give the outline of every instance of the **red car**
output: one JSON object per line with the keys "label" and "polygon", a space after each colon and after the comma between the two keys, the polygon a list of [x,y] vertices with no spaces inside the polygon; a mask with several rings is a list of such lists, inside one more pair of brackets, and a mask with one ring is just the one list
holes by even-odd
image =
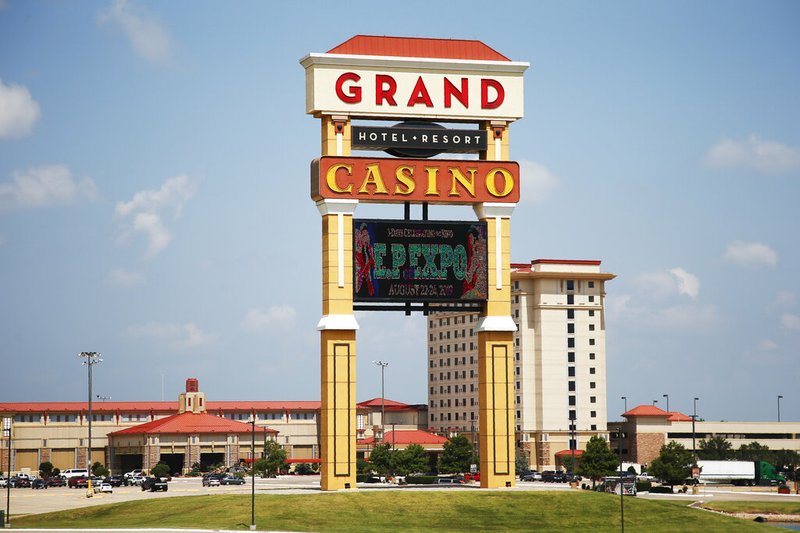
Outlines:
{"label": "red car", "polygon": [[472,473],[468,473],[464,475],[464,479],[467,481],[474,481],[479,482],[480,480],[480,472],[477,472],[473,474]]}
{"label": "red car", "polygon": [[85,476],[77,476],[69,478],[68,483],[68,488],[88,488],[88,478]]}

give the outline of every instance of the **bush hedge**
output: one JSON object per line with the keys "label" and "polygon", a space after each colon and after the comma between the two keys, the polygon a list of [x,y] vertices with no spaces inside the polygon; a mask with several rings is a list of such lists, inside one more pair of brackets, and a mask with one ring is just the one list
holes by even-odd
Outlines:
{"label": "bush hedge", "polygon": [[657,486],[655,487],[651,487],[650,492],[651,493],[663,493],[672,494],[673,492],[673,488],[669,486]]}
{"label": "bush hedge", "polygon": [[407,484],[437,484],[437,476],[406,476],[405,480]]}

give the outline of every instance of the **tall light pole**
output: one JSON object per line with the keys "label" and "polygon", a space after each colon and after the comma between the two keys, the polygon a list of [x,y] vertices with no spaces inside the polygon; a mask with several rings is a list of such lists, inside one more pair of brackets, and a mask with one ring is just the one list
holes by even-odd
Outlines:
{"label": "tall light pole", "polygon": [[6,483],[7,491],[6,518],[5,516],[5,527],[10,529],[10,491],[11,485],[10,481],[11,475],[11,417],[5,417],[3,423],[3,429],[4,435],[7,439],[8,470]]}
{"label": "tall light pole", "polygon": [[666,411],[669,412],[670,412],[669,403],[669,394],[665,394],[661,395],[665,398],[666,398]]}
{"label": "tall light pole", "polygon": [[781,421],[780,410],[780,402],[783,397],[782,395],[778,395],[777,398],[777,421],[779,422]]}
{"label": "tall light pole", "polygon": [[622,396],[621,399],[624,400],[624,412],[627,412],[627,398],[626,396]]}
{"label": "tall light pole", "polygon": [[87,366],[88,370],[88,445],[86,458],[88,475],[87,497],[93,497],[93,492],[91,480],[92,472],[91,452],[92,440],[92,367],[96,364],[103,361],[99,352],[79,352],[78,357],[84,358],[82,364]]}
{"label": "tall light pole", "polygon": [[692,428],[692,444],[695,466],[697,462],[697,457],[695,441],[696,435],[695,427],[697,415],[696,412],[696,405],[699,398],[694,396],[693,403]]}
{"label": "tall light pole", "polygon": [[250,530],[253,531],[256,529],[255,520],[254,504],[255,486],[255,438],[256,416],[253,412],[251,423],[252,423],[251,440],[251,519]]}
{"label": "tall light pole", "polygon": [[381,436],[382,442],[385,442],[385,411],[384,376],[384,370],[390,363],[379,360],[377,361],[372,361],[372,363],[381,367],[381,406],[382,410],[381,423]]}
{"label": "tall light pole", "polygon": [[[621,531],[624,533],[624,490],[623,467],[621,442],[622,440],[622,431],[623,427],[621,422],[619,429],[618,438],[619,473],[620,502],[621,524]],[[627,398],[624,396],[620,398],[623,399],[625,403],[625,412],[627,412]]]}

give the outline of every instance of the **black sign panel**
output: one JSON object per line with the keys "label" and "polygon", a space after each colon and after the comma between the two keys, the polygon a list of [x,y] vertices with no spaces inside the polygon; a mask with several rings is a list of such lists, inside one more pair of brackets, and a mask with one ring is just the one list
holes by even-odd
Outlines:
{"label": "black sign panel", "polygon": [[384,220],[355,219],[353,225],[354,302],[476,302],[488,300],[487,250],[487,227],[485,222],[472,222]]}
{"label": "black sign panel", "polygon": [[468,153],[486,150],[487,146],[487,133],[481,130],[473,129],[448,129],[434,123],[414,122],[408,122],[389,127],[374,127],[352,126],[352,135],[351,144],[353,149],[382,150],[399,157],[430,157],[444,152],[457,153]]}

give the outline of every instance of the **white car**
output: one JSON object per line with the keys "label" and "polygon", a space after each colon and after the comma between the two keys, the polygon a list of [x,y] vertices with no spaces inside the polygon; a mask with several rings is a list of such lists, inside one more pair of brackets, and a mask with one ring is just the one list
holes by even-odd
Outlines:
{"label": "white car", "polygon": [[113,493],[113,488],[111,484],[107,483],[102,483],[95,485],[93,489],[95,493]]}
{"label": "white car", "polygon": [[5,477],[1,476],[0,477],[0,487],[7,487],[8,481]]}
{"label": "white car", "polygon": [[136,477],[142,477],[144,476],[143,471],[142,469],[135,469],[131,471],[126,473],[125,473],[123,477],[127,478]]}

